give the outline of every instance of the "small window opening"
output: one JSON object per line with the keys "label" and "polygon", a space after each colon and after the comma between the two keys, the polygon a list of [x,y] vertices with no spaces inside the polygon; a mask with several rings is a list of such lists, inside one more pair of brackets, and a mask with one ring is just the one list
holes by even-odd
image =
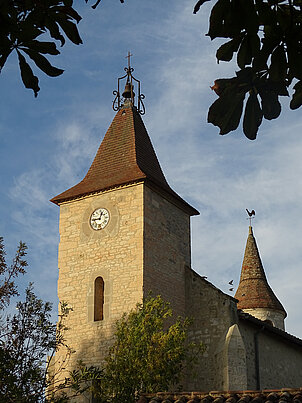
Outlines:
{"label": "small window opening", "polygon": [[102,277],[98,277],[95,279],[94,290],[94,321],[98,321],[103,320],[103,316],[104,298],[104,281]]}
{"label": "small window opening", "polygon": [[264,322],[272,326],[274,326],[273,322],[271,320],[267,319],[265,320],[264,321]]}

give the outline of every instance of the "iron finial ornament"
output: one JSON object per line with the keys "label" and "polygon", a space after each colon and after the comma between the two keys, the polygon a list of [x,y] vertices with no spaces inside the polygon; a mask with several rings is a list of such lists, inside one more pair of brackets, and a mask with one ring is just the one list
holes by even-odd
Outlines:
{"label": "iron finial ornament", "polygon": [[249,219],[250,223],[250,227],[251,225],[251,221],[254,217],[252,216],[255,216],[255,210],[249,211],[247,208],[246,211],[249,217],[246,219]]}
{"label": "iron finial ornament", "polygon": [[128,54],[125,58],[129,59],[128,60],[128,69],[130,69],[130,60],[131,56],[132,56],[134,55],[130,53],[132,52],[128,51]]}
{"label": "iron finial ornament", "polygon": [[[118,89],[112,92],[115,97],[113,103],[113,110],[116,111],[120,110],[123,106],[125,102],[130,102],[137,110],[141,115],[145,115],[145,107],[143,101],[145,97],[140,91],[140,87],[141,83],[140,80],[136,79],[132,74],[134,70],[131,66],[130,59],[133,55],[129,51],[126,57],[128,60],[128,66],[124,68],[126,74],[123,76],[118,78],[117,88]],[[126,77],[126,82],[124,92],[120,96],[120,82],[125,79]],[[137,105],[135,105],[135,101],[134,84],[137,89]]]}

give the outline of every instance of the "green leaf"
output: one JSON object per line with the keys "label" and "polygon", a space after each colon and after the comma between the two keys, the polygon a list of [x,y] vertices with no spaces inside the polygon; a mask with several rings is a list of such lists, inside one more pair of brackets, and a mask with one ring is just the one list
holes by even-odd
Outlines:
{"label": "green leaf", "polygon": [[82,18],[77,12],[74,8],[70,7],[67,7],[66,10],[66,14],[67,14],[73,18],[78,23],[80,22]]}
{"label": "green leaf", "polygon": [[229,61],[233,58],[233,53],[237,51],[239,47],[242,37],[237,37],[225,43],[221,46],[219,48],[216,53],[216,57],[218,61],[220,60],[225,61]]}
{"label": "green leaf", "polygon": [[301,40],[297,39],[299,38],[299,33],[292,30],[291,35],[288,35],[286,39],[287,51],[289,70],[289,75],[293,78],[297,78],[298,80],[302,80],[302,57],[301,44],[300,46]]}
{"label": "green leaf", "polygon": [[245,109],[243,124],[243,129],[245,136],[251,140],[256,139],[257,134],[259,126],[260,126],[262,121],[263,115],[258,99],[256,94],[252,91],[247,101]]}
{"label": "green leaf", "polygon": [[72,7],[73,3],[73,0],[63,0],[64,5],[67,7]]}
{"label": "green leaf", "polygon": [[70,21],[64,16],[64,18],[62,18],[62,13],[59,18],[59,16],[57,16],[57,21],[65,33],[68,38],[75,44],[80,45],[78,44],[82,44],[82,39],[80,38],[78,30],[75,24]]}
{"label": "green leaf", "polygon": [[283,31],[285,32],[290,29],[291,29],[292,23],[292,16],[290,11],[287,5],[278,5],[280,6],[276,9],[277,19],[279,24]]}
{"label": "green leaf", "polygon": [[68,16],[75,20],[78,24],[80,22],[82,18],[76,11],[76,10],[71,7],[59,6],[54,6],[53,8],[52,6],[52,11],[54,11],[59,14],[64,15],[68,18]]}
{"label": "green leaf", "polygon": [[302,105],[302,81],[298,81],[300,82],[297,82],[293,88],[294,88],[295,92],[290,103],[290,107],[293,111],[294,110],[298,108]]}
{"label": "green leaf", "polygon": [[232,78],[230,79],[218,79],[214,81],[214,85],[210,88],[219,96],[221,96],[222,95],[224,91],[228,90],[233,84],[234,86],[234,81],[236,81],[236,78]]}
{"label": "green leaf", "polygon": [[263,1],[256,1],[257,12],[259,17],[259,25],[264,26],[269,25],[267,24],[272,24],[272,22],[276,17],[275,13],[272,10],[268,3],[264,3]]}
{"label": "green leaf", "polygon": [[224,19],[230,5],[230,4],[229,0],[218,0],[216,4],[213,7],[211,11],[210,20],[209,19],[210,24],[209,31],[207,35],[210,36],[211,40],[212,40],[217,37],[224,37],[225,33],[224,23]]}
{"label": "green leaf", "polygon": [[263,47],[255,56],[252,63],[252,66],[255,70],[260,71],[267,71],[268,69],[267,62],[269,55],[268,53],[263,50]]}
{"label": "green leaf", "polygon": [[286,81],[285,80],[281,82],[273,82],[271,85],[271,87],[277,95],[285,96],[289,96],[288,89],[287,90],[288,85]]}
{"label": "green leaf", "polygon": [[195,5],[194,7],[193,14],[196,14],[199,10],[202,5],[207,1],[211,1],[209,0],[199,0]]}
{"label": "green leaf", "polygon": [[252,52],[253,57],[256,57],[254,56],[258,55],[260,48],[260,39],[258,35],[259,34],[252,34],[254,35],[249,35],[249,39]]}
{"label": "green leaf", "polygon": [[271,23],[271,25],[265,25],[264,28],[264,36],[262,40],[262,46],[261,51],[269,57],[272,53],[275,48],[280,44],[283,39],[283,34],[278,27],[279,26],[276,26]]}
{"label": "green leaf", "polygon": [[16,28],[17,26],[18,31],[17,34],[18,38],[18,42],[22,42],[21,43],[29,41],[34,39],[41,35],[43,32],[41,29],[36,27],[36,23],[25,20],[25,21],[21,23],[17,23]]}
{"label": "green leaf", "polygon": [[261,105],[263,113],[264,118],[270,120],[275,119],[280,115],[281,111],[281,105],[278,99],[278,95],[274,91],[264,90],[260,90],[259,94],[261,98]]}
{"label": "green leaf", "polygon": [[56,44],[53,42],[42,42],[34,40],[26,43],[26,47],[33,50],[43,54],[46,54],[57,55],[61,53],[57,50]]}
{"label": "green leaf", "polygon": [[225,11],[223,17],[223,37],[234,38],[240,36],[243,30],[242,17],[240,7],[237,7],[238,3],[238,0],[230,0],[230,4],[226,4]]}
{"label": "green leaf", "polygon": [[240,11],[242,22],[246,30],[249,34],[254,34],[258,32],[259,26],[258,15],[256,11],[256,7],[253,0],[237,0],[239,4]]}
{"label": "green leaf", "polygon": [[12,51],[13,49],[13,45],[11,41],[5,37],[0,36],[0,72],[4,65],[7,59],[7,58]]}
{"label": "green leaf", "polygon": [[241,43],[237,56],[237,62],[238,66],[242,69],[244,69],[244,67],[251,64],[252,60],[252,51],[248,35],[246,35]]}
{"label": "green leaf", "polygon": [[236,72],[236,76],[237,76],[241,83],[251,83],[253,75],[253,72],[251,67],[247,67],[243,69]]}
{"label": "green leaf", "polygon": [[30,49],[23,49],[23,51],[27,53],[29,56],[41,70],[49,76],[54,77],[61,75],[64,71],[64,70],[56,68],[57,67],[52,66],[46,58],[37,52]]}
{"label": "green leaf", "polygon": [[5,64],[8,57],[10,53],[2,53],[0,56],[0,74],[1,72],[1,71],[4,65]]}
{"label": "green leaf", "polygon": [[228,133],[234,130],[238,127],[242,113],[243,107],[243,103],[245,96],[244,92],[239,92],[228,91],[228,95],[223,95],[214,102],[209,109],[208,116],[208,122],[220,128],[220,134],[223,135]]}
{"label": "green leaf", "polygon": [[45,27],[48,29],[51,36],[53,38],[60,41],[62,47],[65,43],[65,39],[64,37],[60,32],[59,27],[55,21],[51,18],[45,18]]}
{"label": "green leaf", "polygon": [[32,89],[36,98],[40,89],[38,85],[39,79],[33,74],[32,70],[26,61],[24,56],[17,50],[21,75],[22,80],[25,87],[29,89]]}
{"label": "green leaf", "polygon": [[280,82],[285,80],[287,73],[287,61],[283,44],[278,46],[277,46],[273,52],[271,58],[271,63],[269,69],[269,76],[272,81],[278,81]]}

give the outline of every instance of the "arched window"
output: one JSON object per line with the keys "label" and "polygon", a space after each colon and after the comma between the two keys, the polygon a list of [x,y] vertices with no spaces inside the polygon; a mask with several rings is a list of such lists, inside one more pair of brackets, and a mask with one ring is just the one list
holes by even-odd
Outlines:
{"label": "arched window", "polygon": [[104,281],[102,277],[98,277],[95,279],[94,290],[94,321],[98,321],[103,320],[103,316],[104,296]]}

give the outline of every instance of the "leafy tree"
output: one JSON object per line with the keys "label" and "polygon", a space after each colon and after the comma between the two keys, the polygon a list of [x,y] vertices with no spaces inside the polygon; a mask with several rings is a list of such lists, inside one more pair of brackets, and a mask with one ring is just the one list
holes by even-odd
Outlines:
{"label": "leafy tree", "polygon": [[18,294],[14,279],[19,274],[24,273],[24,268],[27,264],[24,258],[26,251],[26,245],[21,242],[12,265],[8,266],[5,259],[5,254],[2,237],[0,239],[0,273],[2,277],[0,283],[0,398],[1,402],[35,403],[47,401],[58,402],[66,402],[70,396],[76,396],[91,388],[91,381],[102,377],[102,372],[97,368],[91,367],[87,368],[82,364],[62,381],[57,381],[58,372],[63,371],[61,367],[53,371],[52,360],[55,353],[63,345],[67,351],[65,362],[73,352],[65,343],[64,334],[66,329],[65,320],[70,310],[66,303],[62,303],[58,323],[54,324],[51,320],[52,307],[50,303],[45,303],[34,294],[31,283],[25,291],[25,302],[18,302],[16,306],[17,312],[13,315],[4,311],[9,305],[11,297]]}
{"label": "leafy tree", "polygon": [[[22,81],[25,87],[33,90],[35,98],[40,90],[38,77],[34,75],[28,60],[29,59],[42,71],[49,76],[54,77],[61,75],[64,70],[54,67],[44,55],[58,55],[57,43],[60,43],[61,47],[65,44],[66,38],[76,45],[82,44],[82,40],[77,29],[77,25],[80,21],[81,17],[73,7],[73,0],[1,0],[0,5],[0,73],[4,66],[9,55],[13,52],[17,53]],[[101,2],[98,0],[91,8],[95,8]],[[125,0],[120,0],[122,4]],[[86,3],[90,0],[85,0]]]}
{"label": "leafy tree", "polygon": [[24,274],[27,263],[25,259],[26,251],[27,247],[24,243],[20,242],[19,246],[12,264],[8,267],[5,258],[6,253],[4,247],[3,241],[3,237],[0,237],[0,310],[9,305],[11,297],[18,295],[18,292],[14,280],[19,274]]}
{"label": "leafy tree", "polygon": [[[244,134],[250,139],[255,139],[263,118],[270,120],[278,117],[281,111],[280,96],[289,96],[289,88],[293,85],[294,92],[291,99],[290,109],[298,109],[302,104],[302,0],[218,0],[211,10],[208,35],[212,40],[216,38],[228,38],[228,41],[219,47],[216,53],[217,61],[231,61],[235,54],[239,70],[234,77],[226,79],[217,79],[212,88],[219,97],[211,106],[208,113],[208,122],[220,127],[220,134],[225,134],[237,129],[244,109],[243,126]],[[197,13],[200,8],[207,0],[200,0],[195,4],[194,13]],[[246,95],[248,96],[244,107]]]}
{"label": "leafy tree", "polygon": [[54,77],[62,74],[64,70],[53,67],[44,55],[57,55],[60,53],[54,41],[37,40],[43,34],[47,34],[53,39],[60,42],[62,47],[65,42],[65,37],[75,44],[82,43],[75,23],[77,23],[82,19],[72,6],[73,1],[67,0],[2,0],[0,4],[0,72],[3,67],[8,57],[12,52],[16,52],[18,57],[21,76],[24,86],[33,90],[36,97],[39,90],[38,80],[27,61],[28,57],[33,61],[38,68],[48,75]]}
{"label": "leafy tree", "polygon": [[122,402],[127,403],[134,402],[136,396],[143,392],[153,392],[166,390],[173,385],[177,385],[181,381],[186,361],[189,360],[191,367],[194,360],[202,350],[202,346],[187,342],[188,330],[191,320],[178,318],[171,324],[172,311],[168,303],[163,301],[161,296],[154,298],[149,297],[141,304],[137,304],[136,308],[116,322],[115,341],[105,361],[104,377],[99,384],[101,389],[95,394],[103,401],[118,403]]}

